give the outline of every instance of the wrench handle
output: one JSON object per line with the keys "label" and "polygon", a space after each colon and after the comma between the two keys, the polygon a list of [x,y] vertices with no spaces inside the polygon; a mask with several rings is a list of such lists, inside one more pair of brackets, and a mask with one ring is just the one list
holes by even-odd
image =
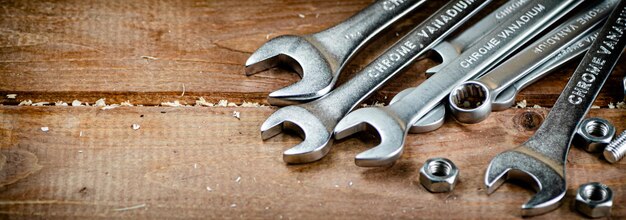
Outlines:
{"label": "wrench handle", "polygon": [[433,47],[480,10],[486,6],[492,0],[477,0],[473,1],[465,0],[456,0],[448,3],[412,30],[411,32],[401,39],[347,82],[338,87],[326,96],[312,102],[304,104],[307,109],[333,118],[335,124],[344,116],[370,95],[392,77],[407,67],[416,59]]}
{"label": "wrench handle", "polygon": [[339,64],[350,57],[348,55],[365,42],[396,21],[423,4],[426,0],[379,0],[341,23],[311,36],[321,44],[333,44],[324,46],[330,51],[323,51],[329,53]]}
{"label": "wrench handle", "polygon": [[547,156],[554,161],[565,163],[570,145],[575,132],[582,120],[588,112],[600,91],[616,64],[626,46],[626,0],[621,0],[610,16],[600,32],[597,38],[591,46],[579,65],[542,125],[531,139],[524,145],[533,150]]}

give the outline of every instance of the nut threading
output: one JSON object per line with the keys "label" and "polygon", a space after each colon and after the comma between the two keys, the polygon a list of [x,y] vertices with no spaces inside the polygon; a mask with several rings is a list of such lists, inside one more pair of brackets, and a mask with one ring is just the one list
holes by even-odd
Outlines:
{"label": "nut threading", "polygon": [[432,175],[443,177],[450,175],[451,165],[444,161],[433,161],[428,164],[428,166],[429,170]]}
{"label": "nut threading", "polygon": [[610,143],[605,149],[603,153],[604,156],[607,161],[611,163],[614,163],[622,159],[626,153],[626,131],[623,131],[619,136],[612,141]]}
{"label": "nut threading", "polygon": [[585,128],[590,135],[597,137],[603,137],[607,135],[609,130],[608,125],[605,124],[598,121],[592,121],[588,124],[587,124]]}

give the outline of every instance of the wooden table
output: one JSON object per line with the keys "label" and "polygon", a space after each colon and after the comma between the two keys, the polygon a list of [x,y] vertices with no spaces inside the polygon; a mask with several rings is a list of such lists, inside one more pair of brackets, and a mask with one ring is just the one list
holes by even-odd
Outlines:
{"label": "wooden table", "polygon": [[[517,101],[527,100],[529,108],[508,110],[496,113],[483,123],[471,125],[460,124],[449,118],[439,131],[408,137],[404,154],[394,166],[370,169],[354,166],[353,156],[374,145],[374,139],[366,135],[339,141],[323,160],[310,164],[285,165],[280,153],[301,140],[289,134],[282,134],[265,142],[260,139],[259,126],[277,108],[267,106],[266,97],[268,93],[297,81],[297,75],[276,68],[247,78],[243,73],[243,64],[252,52],[270,38],[280,35],[313,33],[340,22],[371,2],[362,0],[330,1],[159,1],[147,0],[125,1],[76,1],[0,1],[0,104],[0,213],[3,218],[177,218],[350,219],[375,218],[519,218],[519,206],[534,193],[523,185],[505,184],[493,195],[486,195],[483,183],[484,170],[492,157],[525,141],[540,124],[576,66],[572,63],[522,92]],[[572,208],[576,188],[583,183],[600,180],[615,190],[614,218],[626,218],[626,162],[610,165],[598,154],[591,154],[572,148],[567,166],[568,193],[561,208],[537,218],[581,218]],[[452,193],[432,194],[427,192],[417,181],[418,170],[425,160],[437,156],[450,157],[461,169],[460,182]],[[388,45],[444,3],[432,0],[409,19],[396,25],[381,38],[370,45],[348,68],[341,82],[362,68]],[[626,128],[624,109],[608,109],[609,104],[623,100],[621,79],[626,71],[623,59],[609,80],[590,115],[609,119],[620,131]],[[424,81],[424,70],[437,62],[427,59],[418,62],[370,98],[365,103],[388,102],[397,92]],[[251,101],[245,107],[193,106],[202,97],[212,104],[224,100],[237,105]],[[42,106],[17,105],[27,99],[37,104]],[[109,107],[93,105],[101,98]],[[74,100],[82,102],[82,106],[70,106]],[[240,112],[240,118],[233,117],[234,112]]]}

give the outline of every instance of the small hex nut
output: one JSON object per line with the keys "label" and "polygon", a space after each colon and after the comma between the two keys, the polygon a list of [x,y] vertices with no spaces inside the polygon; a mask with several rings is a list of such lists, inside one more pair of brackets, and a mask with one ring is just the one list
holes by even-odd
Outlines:
{"label": "small hex nut", "polygon": [[422,185],[429,191],[435,193],[444,192],[448,192],[453,190],[458,180],[459,173],[458,169],[454,163],[448,159],[444,158],[433,158],[426,161],[423,166],[420,170],[420,175],[419,180]]}
{"label": "small hex nut", "polygon": [[615,127],[611,123],[604,119],[600,118],[588,118],[583,121],[578,128],[575,136],[573,140],[574,146],[581,148],[588,152],[599,152],[603,150],[612,140],[615,134]]}
{"label": "small hex nut", "polygon": [[607,186],[603,184],[595,182],[591,182],[580,186],[577,192],[575,204],[575,209],[589,217],[594,218],[609,216],[613,205],[613,193],[611,189]]}

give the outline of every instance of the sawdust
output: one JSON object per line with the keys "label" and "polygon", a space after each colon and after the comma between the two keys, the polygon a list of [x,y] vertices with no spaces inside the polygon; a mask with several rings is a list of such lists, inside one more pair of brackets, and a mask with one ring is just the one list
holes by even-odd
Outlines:
{"label": "sawdust", "polygon": [[105,100],[105,98],[100,98],[102,99],[97,100],[94,105],[96,107],[105,107],[107,106]]}
{"label": "sawdust", "polygon": [[303,18],[307,17],[303,14],[298,14],[298,17]]}
{"label": "sawdust", "polygon": [[608,104],[608,108],[610,109],[614,109],[617,107],[611,102]]}
{"label": "sawdust", "polygon": [[56,103],[55,101],[55,106],[68,106],[68,103],[66,103],[62,101],[57,101]]}
{"label": "sawdust", "polygon": [[120,106],[132,107],[133,105],[130,101],[126,100],[128,101],[125,101],[121,103],[120,102]]}
{"label": "sawdust", "polygon": [[601,107],[600,106],[592,105],[591,109],[600,109]]}
{"label": "sawdust", "polygon": [[220,100],[217,104],[218,107],[227,107],[228,105],[228,101],[226,100]]}
{"label": "sawdust", "polygon": [[8,94],[5,96],[9,99],[16,99],[17,95],[18,94]]}
{"label": "sawdust", "polygon": [[77,100],[73,100],[75,101],[72,101],[71,106],[77,107],[75,106],[80,106],[83,104],[79,101]]}
{"label": "sawdust", "polygon": [[237,118],[239,121],[241,117],[241,113],[237,111],[233,111],[233,117]]}
{"label": "sawdust", "polygon": [[132,124],[131,127],[133,130],[137,130],[140,129],[140,125],[138,124]]}
{"label": "sawdust", "polygon": [[142,59],[149,60],[158,60],[158,58],[151,56],[141,56]]}
{"label": "sawdust", "polygon": [[49,131],[49,127],[41,127],[40,129],[42,130],[40,131],[47,132]]}
{"label": "sawdust", "polygon": [[114,104],[110,105],[108,105],[101,108],[101,110],[108,110],[113,109],[119,107],[120,107],[120,105]]}
{"label": "sawdust", "polygon": [[543,108],[539,105],[534,105],[533,108],[539,109]]}
{"label": "sawdust", "polygon": [[241,107],[261,107],[265,105],[262,105],[256,102],[252,103],[254,102],[248,102],[244,101],[240,106]]}
{"label": "sawdust", "polygon": [[181,107],[184,105],[180,104],[181,103],[177,100],[173,101],[175,102],[162,102],[161,104],[162,106],[177,107]]}
{"label": "sawdust", "polygon": [[31,106],[43,106],[51,104],[48,102],[38,102],[36,103],[32,103]]}
{"label": "sawdust", "polygon": [[32,105],[32,101],[30,100],[26,100],[21,102],[17,105],[20,106],[28,106]]}
{"label": "sawdust", "polygon": [[185,90],[185,85],[186,84],[182,83],[182,93],[180,97],[183,97],[185,94],[186,88]]}
{"label": "sawdust", "polygon": [[626,103],[624,102],[618,102],[616,105],[617,108],[620,109],[626,109]]}
{"label": "sawdust", "polygon": [[117,212],[123,211],[127,211],[136,209],[145,208],[146,206],[145,202],[144,204],[141,204],[133,206],[121,208],[114,209],[114,211],[119,211]]}
{"label": "sawdust", "polygon": [[215,104],[206,101],[203,97],[199,97],[199,98],[200,99],[196,100],[196,104],[194,105],[198,106],[213,107],[214,105]]}
{"label": "sawdust", "polygon": [[516,106],[516,108],[526,108],[527,106],[527,102],[526,100],[522,100],[522,101],[517,103]]}

